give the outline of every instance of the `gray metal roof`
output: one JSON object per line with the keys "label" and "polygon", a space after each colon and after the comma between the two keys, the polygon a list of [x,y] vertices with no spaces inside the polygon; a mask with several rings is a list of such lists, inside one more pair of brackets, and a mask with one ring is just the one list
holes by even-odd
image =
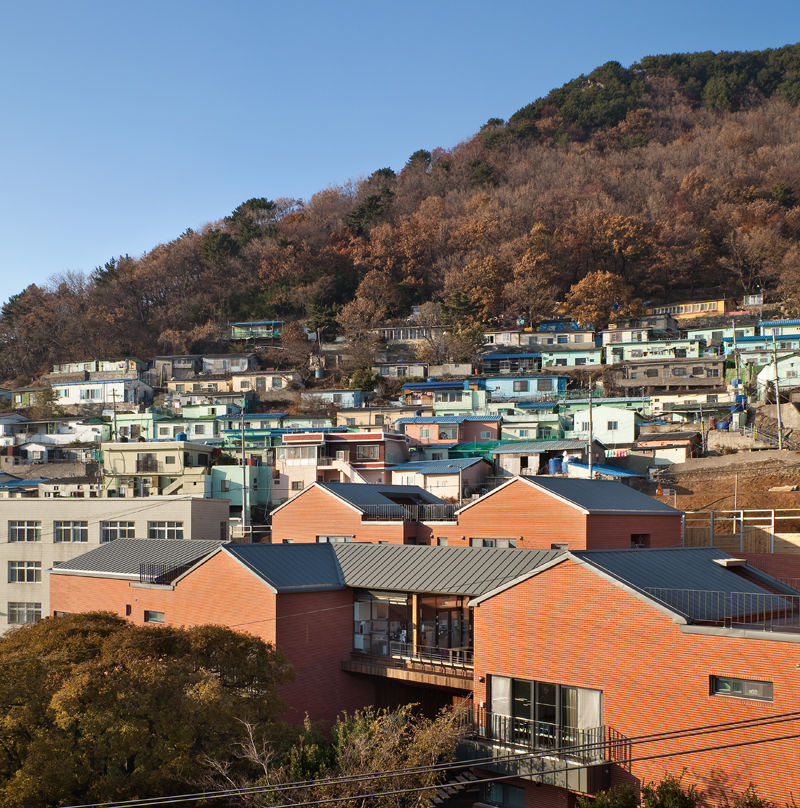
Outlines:
{"label": "gray metal roof", "polygon": [[479,462],[486,462],[482,457],[468,457],[466,458],[453,458],[449,460],[408,462],[390,467],[390,471],[408,471],[415,470],[423,474],[450,474],[457,473],[458,469],[464,470]]}
{"label": "gray metal roof", "polygon": [[381,545],[361,543],[333,544],[346,584],[350,587],[399,591],[477,596],[490,591],[558,557],[564,551],[548,550],[423,546],[411,545]]}
{"label": "gray metal roof", "polygon": [[443,500],[431,494],[419,486],[404,485],[372,484],[332,482],[318,482],[317,485],[329,491],[344,500],[357,507],[380,505],[389,506],[396,504],[392,497],[410,499],[419,504],[444,504]]}
{"label": "gray metal roof", "polygon": [[502,420],[500,415],[485,415],[430,416],[405,417],[397,419],[395,423],[400,424],[460,424],[464,422],[496,422]]}
{"label": "gray metal roof", "polygon": [[657,515],[679,515],[681,511],[621,483],[607,480],[595,480],[550,476],[533,476],[525,479],[561,498],[570,502],[592,513],[605,514],[633,513]]}
{"label": "gray metal roof", "polygon": [[276,592],[295,592],[344,589],[345,583],[334,549],[334,545],[327,544],[278,544],[272,545],[250,544],[230,544],[225,546],[224,550],[261,578]]}
{"label": "gray metal roof", "polygon": [[585,449],[587,445],[587,441],[573,440],[552,440],[550,441],[524,441],[501,444],[491,450],[491,454],[531,454],[550,451],[559,451],[577,449]]}
{"label": "gray metal roof", "polygon": [[76,557],[60,563],[51,571],[55,573],[86,572],[119,576],[128,576],[138,578],[141,564],[154,564],[177,568],[197,562],[221,545],[221,541],[199,540],[179,540],[117,539]]}
{"label": "gray metal roof", "polygon": [[[670,609],[687,618],[698,620],[720,618],[725,607],[735,615],[756,609],[762,612],[786,607],[786,601],[751,578],[736,572],[736,568],[726,568],[714,560],[732,558],[729,554],[715,548],[703,547],[699,548],[670,548],[658,549],[573,551],[572,555],[621,582],[666,604]],[[751,569],[755,576],[780,587],[780,583],[759,572]]]}

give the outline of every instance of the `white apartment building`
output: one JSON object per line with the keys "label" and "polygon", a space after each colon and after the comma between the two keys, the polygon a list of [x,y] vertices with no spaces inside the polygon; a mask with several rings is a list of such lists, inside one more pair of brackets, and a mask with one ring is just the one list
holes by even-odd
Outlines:
{"label": "white apartment building", "polygon": [[139,498],[25,498],[0,500],[0,633],[20,624],[35,622],[49,614],[49,570],[60,563],[73,558],[116,538],[187,539],[227,539],[229,504],[227,500],[185,496]]}

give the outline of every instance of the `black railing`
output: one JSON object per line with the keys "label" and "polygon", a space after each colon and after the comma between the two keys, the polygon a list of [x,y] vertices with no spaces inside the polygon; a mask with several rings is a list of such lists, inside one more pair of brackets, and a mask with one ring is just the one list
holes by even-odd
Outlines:
{"label": "black railing", "polygon": [[143,563],[139,564],[139,583],[159,585],[169,585],[177,578],[193,566],[194,562],[178,566],[165,564]]}
{"label": "black railing", "polygon": [[448,504],[410,504],[408,505],[368,505],[362,506],[364,520],[372,521],[396,521],[413,522],[436,521],[455,521],[456,506]]}
{"label": "black railing", "polygon": [[630,740],[612,728],[604,725],[588,728],[576,728],[552,723],[497,714],[483,708],[475,707],[471,716],[472,727],[477,737],[522,753],[538,751],[563,759],[586,764],[597,764],[607,762],[623,763],[630,759]]}
{"label": "black railing", "polygon": [[391,641],[389,645],[389,653],[391,657],[410,660],[416,662],[420,662],[439,667],[445,666],[450,667],[469,668],[473,667],[473,649],[468,647],[454,648],[443,648],[423,646],[414,647],[412,643]]}

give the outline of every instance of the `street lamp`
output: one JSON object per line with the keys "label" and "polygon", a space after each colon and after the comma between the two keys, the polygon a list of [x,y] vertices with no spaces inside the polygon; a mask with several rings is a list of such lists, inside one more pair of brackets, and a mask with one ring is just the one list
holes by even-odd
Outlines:
{"label": "street lamp", "polygon": [[462,503],[463,487],[462,477],[463,467],[460,465],[452,464],[448,464],[447,468],[452,468],[458,470],[459,480],[458,503],[459,509]]}

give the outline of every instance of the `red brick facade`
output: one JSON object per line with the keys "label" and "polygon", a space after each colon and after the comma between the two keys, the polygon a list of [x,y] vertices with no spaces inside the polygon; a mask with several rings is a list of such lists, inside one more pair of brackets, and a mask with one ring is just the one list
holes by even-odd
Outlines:
{"label": "red brick facade", "polygon": [[[797,710],[800,703],[800,645],[772,640],[765,632],[762,639],[686,633],[668,616],[590,571],[568,560],[481,603],[475,610],[475,701],[489,703],[487,691],[492,674],[602,690],[602,722],[629,738],[691,727],[772,716]],[[759,796],[783,807],[800,793],[800,747],[796,739],[634,762],[630,772],[613,765],[611,781],[640,784],[661,780],[667,772],[682,777],[684,785],[698,784],[709,806],[721,806],[752,784]],[[800,733],[800,721],[632,746],[634,758]],[[769,681],[775,685],[772,703],[709,694],[710,675]],[[528,783],[529,805],[541,806],[538,789]]]}
{"label": "red brick facade", "polygon": [[174,626],[221,625],[254,635],[276,646],[291,661],[296,678],[280,690],[288,708],[287,718],[299,722],[307,712],[316,720],[332,722],[341,710],[351,710],[374,702],[373,684],[366,678],[353,676],[341,671],[341,662],[350,656],[353,642],[353,595],[350,589],[276,595],[266,584],[225,553],[219,552],[170,588],[135,585],[126,580],[74,575],[50,575],[51,607],[55,612],[111,611],[137,624],[144,624],[144,610],[163,613],[165,624]]}

